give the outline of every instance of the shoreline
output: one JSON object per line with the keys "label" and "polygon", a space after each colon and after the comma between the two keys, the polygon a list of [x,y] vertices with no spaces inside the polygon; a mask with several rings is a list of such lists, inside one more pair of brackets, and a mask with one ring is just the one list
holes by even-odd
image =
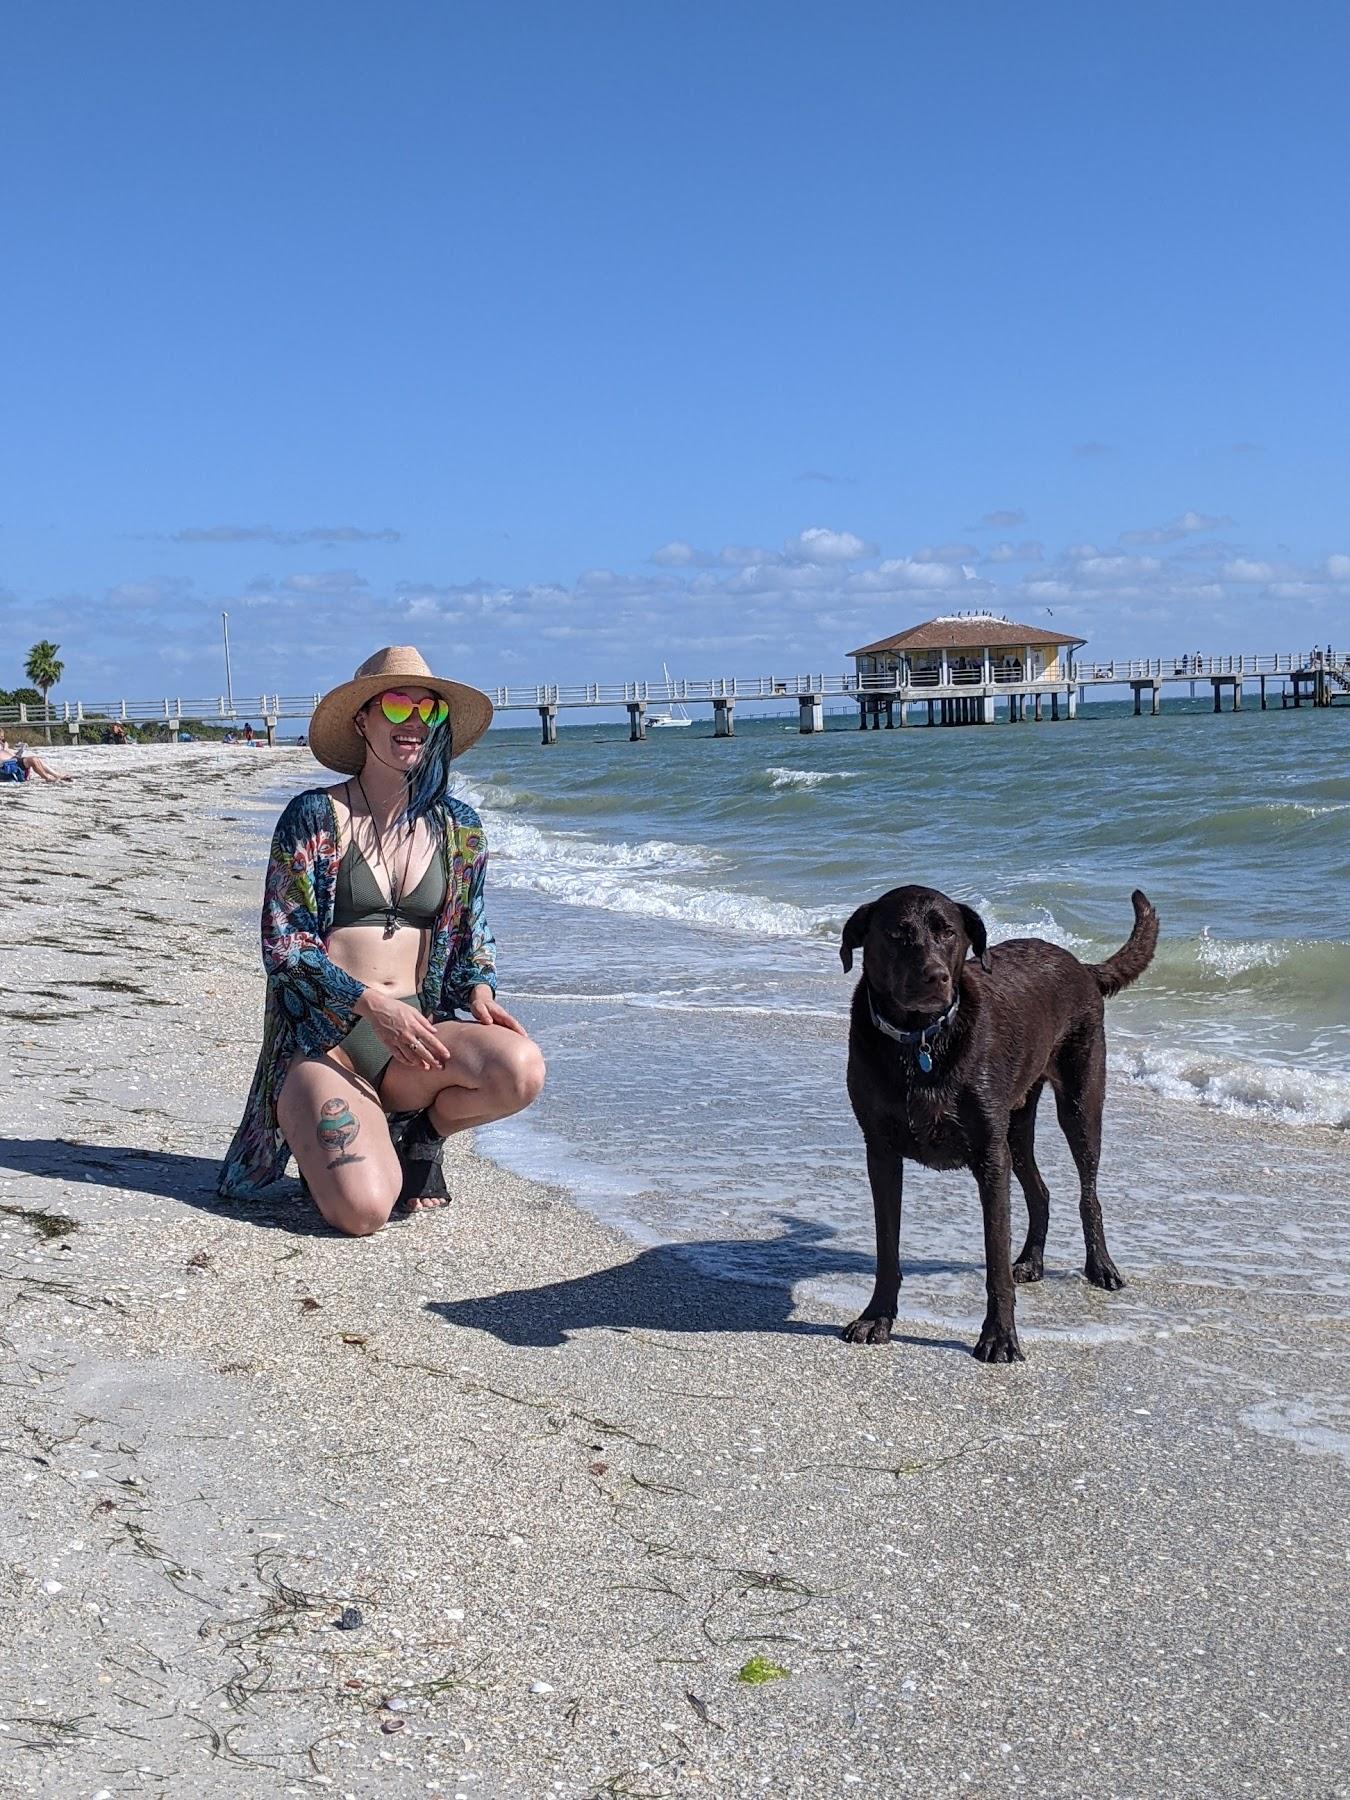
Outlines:
{"label": "shoreline", "polygon": [[[840,1345],[841,1311],[796,1285],[708,1277],[682,1244],[638,1245],[566,1197],[456,1144],[448,1161],[453,1208],[356,1242],[325,1232],[295,1197],[228,1207],[211,1198],[215,1167],[243,1103],[261,1014],[261,971],[237,927],[246,819],[297,753],[176,748],[80,752],[91,781],[29,793],[6,815],[6,854],[27,867],[0,960],[13,1027],[0,1054],[10,1119],[0,1175],[0,1251],[6,1354],[2,1472],[14,1545],[5,1555],[0,1777],[17,1794],[371,1792],[473,1796],[635,1794],[1185,1795],[1238,1792],[1323,1796],[1345,1792],[1337,1702],[1340,1467],[1244,1423],[1258,1364],[1199,1382],[1233,1352],[1196,1288],[1187,1315],[1148,1340],[1037,1335],[1031,1316],[1109,1321],[1109,1304],[1067,1273],[1071,1207],[1056,1206],[1057,1279],[1022,1306],[1029,1362],[986,1371],[942,1322],[907,1321],[890,1352]],[[1300,1310],[1310,1365],[1336,1352],[1335,1326]],[[1247,1296],[1255,1322],[1294,1303],[1275,1285]],[[788,1671],[758,1687],[735,1679],[753,1655]],[[40,1236],[39,1210],[76,1222],[66,1235]],[[361,1610],[358,1628],[335,1629],[343,1605]]]}

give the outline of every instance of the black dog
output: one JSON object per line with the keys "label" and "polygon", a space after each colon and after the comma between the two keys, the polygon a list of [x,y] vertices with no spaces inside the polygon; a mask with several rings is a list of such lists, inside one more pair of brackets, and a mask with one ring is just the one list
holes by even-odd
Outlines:
{"label": "black dog", "polygon": [[[1085,965],[1065,950],[1040,939],[1013,939],[988,950],[985,926],[977,913],[931,888],[906,885],[857,910],[843,929],[840,957],[847,972],[862,945],[865,971],[852,1000],[847,1083],[853,1110],[864,1135],[877,1238],[877,1276],[871,1301],[843,1335],[850,1342],[888,1343],[898,1301],[903,1158],[937,1168],[969,1167],[978,1181],[984,1225],[988,1311],[973,1355],[985,1363],[1023,1360],[1014,1322],[1014,1283],[1041,1280],[1050,1198],[1034,1157],[1035,1115],[1042,1088],[1048,1081],[1080,1179],[1087,1280],[1103,1289],[1119,1289],[1124,1282],[1108,1254],[1096,1188],[1105,1082],[1104,1000],[1137,979],[1153,958],[1159,918],[1141,890],[1132,895],[1136,923],[1126,944],[1103,964]],[[1026,1199],[1030,1228],[1016,1264],[1010,1263],[1010,1175],[1015,1173]]]}

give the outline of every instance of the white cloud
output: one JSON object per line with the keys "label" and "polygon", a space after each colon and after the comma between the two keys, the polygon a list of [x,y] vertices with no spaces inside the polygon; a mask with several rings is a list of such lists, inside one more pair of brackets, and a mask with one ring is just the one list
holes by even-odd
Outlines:
{"label": "white cloud", "polygon": [[1274,565],[1267,562],[1243,558],[1234,558],[1223,564],[1222,573],[1227,580],[1243,583],[1266,583],[1276,578],[1279,572]]}
{"label": "white cloud", "polygon": [[1004,509],[996,509],[983,515],[980,521],[981,526],[996,529],[1008,529],[1024,523],[1027,516],[1022,509]]}
{"label": "white cloud", "polygon": [[750,563],[722,581],[712,579],[702,584],[699,590],[703,593],[782,594],[832,590],[841,578],[841,571],[836,567],[804,562],[785,563],[779,560],[766,563]]}
{"label": "white cloud", "polygon": [[967,586],[966,578],[959,567],[944,563],[905,558],[883,560],[874,570],[858,571],[847,579],[848,590],[854,592],[901,592],[907,590],[929,591]]}
{"label": "white cloud", "polygon": [[1110,556],[1097,555],[1081,558],[1078,562],[1079,572],[1089,580],[1104,581],[1134,580],[1155,575],[1160,571],[1163,565],[1157,558],[1118,555]]}
{"label": "white cloud", "polygon": [[919,562],[965,563],[975,560],[979,553],[976,546],[966,543],[948,543],[935,546],[924,546],[914,551],[914,561]]}
{"label": "white cloud", "polygon": [[839,532],[823,527],[811,527],[786,542],[785,549],[788,555],[810,563],[838,563],[871,557],[877,555],[877,547],[866,542],[851,532]]}
{"label": "white cloud", "polygon": [[147,580],[118,583],[107,591],[107,600],[110,605],[135,610],[145,610],[188,605],[192,597],[192,582],[184,578],[153,578]]}
{"label": "white cloud", "polygon": [[985,554],[983,561],[988,564],[1003,564],[1019,561],[1040,562],[1044,556],[1043,544],[1035,540],[1027,540],[1015,546],[1012,542],[1002,541],[991,546]]}
{"label": "white cloud", "polygon": [[280,585],[284,592],[307,595],[340,596],[368,590],[370,583],[354,569],[335,570],[297,573],[287,576]]}
{"label": "white cloud", "polygon": [[715,560],[706,552],[697,550],[685,540],[672,540],[652,553],[649,559],[652,563],[662,567],[684,567],[705,565]]}
{"label": "white cloud", "polygon": [[[761,673],[770,666],[837,669],[848,646],[957,607],[981,606],[1028,622],[1045,616],[1093,640],[1093,654],[1164,655],[1202,641],[1237,651],[1293,649],[1293,639],[1337,639],[1350,581],[1350,547],[1302,565],[1282,545],[1226,545],[1204,535],[1217,521],[1192,511],[1153,531],[1182,534],[1147,555],[1137,546],[1073,543],[1051,556],[1041,542],[991,541],[976,575],[968,545],[933,543],[910,555],[881,558],[856,534],[819,525],[802,532],[783,551],[736,543],[713,552],[677,538],[635,571],[596,565],[566,583],[382,579],[373,566],[268,575],[243,592],[203,590],[185,579],[148,577],[89,594],[0,595],[7,639],[32,642],[58,614],[70,696],[94,689],[140,698],[157,690],[211,692],[219,683],[219,608],[240,609],[239,632],[231,631],[238,682],[285,679],[303,690],[343,673],[375,643],[414,640],[433,663],[444,656],[480,683],[603,680],[652,675],[664,655],[675,672]],[[265,646],[269,672],[240,669]],[[114,607],[130,629],[109,635]],[[135,649],[109,650],[113,638]]]}
{"label": "white cloud", "polygon": [[1173,543],[1189,535],[1207,532],[1235,524],[1230,516],[1207,515],[1188,509],[1168,524],[1120,533],[1120,542],[1133,546],[1147,546]]}

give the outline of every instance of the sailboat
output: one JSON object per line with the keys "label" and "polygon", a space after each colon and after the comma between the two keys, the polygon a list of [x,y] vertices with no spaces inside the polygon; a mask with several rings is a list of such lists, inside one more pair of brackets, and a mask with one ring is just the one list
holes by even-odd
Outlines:
{"label": "sailboat", "polygon": [[664,712],[654,713],[649,717],[648,724],[650,729],[679,728],[687,727],[692,724],[692,720],[683,704],[673,701],[673,682],[667,665],[663,661],[663,673],[670,702]]}

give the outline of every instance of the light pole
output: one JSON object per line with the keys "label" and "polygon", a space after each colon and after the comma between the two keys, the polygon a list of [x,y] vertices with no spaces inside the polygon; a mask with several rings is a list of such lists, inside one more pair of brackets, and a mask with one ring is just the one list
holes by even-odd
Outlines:
{"label": "light pole", "polygon": [[222,620],[227,698],[227,711],[232,716],[234,711],[233,704],[228,623],[228,611],[222,611]]}

